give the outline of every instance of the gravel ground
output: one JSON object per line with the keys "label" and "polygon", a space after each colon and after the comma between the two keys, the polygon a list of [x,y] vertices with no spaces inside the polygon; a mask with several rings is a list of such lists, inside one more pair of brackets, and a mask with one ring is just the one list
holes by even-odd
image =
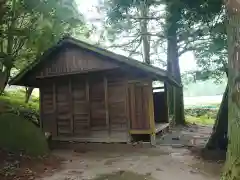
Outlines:
{"label": "gravel ground", "polygon": [[180,128],[174,129],[168,134],[163,137],[159,137],[156,147],[150,147],[146,144],[131,145],[121,144],[82,144],[70,149],[55,150],[54,154],[64,159],[61,170],[48,177],[44,177],[40,180],[120,180],[163,180],[167,179],[172,180],[177,180],[181,179],[190,180],[218,180],[222,165],[215,162],[207,162],[193,156],[193,154],[188,150],[187,146],[191,146],[193,142],[192,139],[196,139],[195,145],[203,145],[211,131],[211,127],[193,126],[188,128]]}

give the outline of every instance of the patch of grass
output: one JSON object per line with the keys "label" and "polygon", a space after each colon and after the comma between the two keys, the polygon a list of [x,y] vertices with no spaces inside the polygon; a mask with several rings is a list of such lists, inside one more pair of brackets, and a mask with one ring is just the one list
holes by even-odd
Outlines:
{"label": "patch of grass", "polygon": [[22,117],[23,118],[31,121],[37,125],[39,124],[39,99],[33,96],[31,99],[29,103],[25,103],[25,95],[24,91],[20,90],[18,91],[8,91],[4,93],[4,94],[0,96],[0,114],[8,113],[15,114]]}
{"label": "patch of grass", "polygon": [[205,103],[207,104],[203,104],[189,105],[185,105],[185,108],[189,109],[198,108],[204,108],[213,109],[217,109],[221,106],[220,105],[219,103]]}
{"label": "patch of grass", "polygon": [[39,110],[39,99],[36,97],[32,96],[31,100],[30,102],[26,104],[24,101],[25,101],[25,95],[24,91],[20,90],[16,91],[12,91],[4,92],[4,94],[0,96],[0,103],[5,103],[3,104],[8,105],[12,107],[12,108],[17,107],[21,107],[30,109]]}
{"label": "patch of grass", "polygon": [[13,152],[22,152],[25,154],[33,156],[42,156],[48,153],[48,145],[45,137],[41,130],[32,123],[17,115],[8,113],[9,114],[1,114],[0,117],[0,147],[1,147],[8,151]]}
{"label": "patch of grass", "polygon": [[215,119],[211,118],[206,117],[208,116],[202,116],[198,117],[192,116],[187,115],[186,117],[186,121],[189,123],[193,124],[206,125],[213,125],[215,121]]}

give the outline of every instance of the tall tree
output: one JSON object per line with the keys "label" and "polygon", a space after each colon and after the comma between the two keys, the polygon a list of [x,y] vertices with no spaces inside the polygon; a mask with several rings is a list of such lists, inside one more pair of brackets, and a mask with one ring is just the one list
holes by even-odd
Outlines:
{"label": "tall tree", "polygon": [[[167,69],[170,74],[176,79],[179,84],[182,84],[181,80],[181,76],[179,64],[178,33],[178,28],[179,30],[178,22],[180,21],[181,17],[181,11],[180,7],[181,3],[180,1],[166,1],[167,19],[166,18],[167,24],[166,23],[167,44]],[[174,123],[177,125],[181,124],[185,124],[184,110],[183,93],[183,88],[174,88],[169,85],[168,89],[168,93],[170,109],[170,113],[174,114]]]}
{"label": "tall tree", "polygon": [[227,154],[227,160],[226,160],[224,172],[222,176],[222,180],[229,180],[240,179],[240,170],[239,166],[240,162],[240,132],[239,134],[240,128],[240,118],[239,114],[240,110],[240,94],[239,90],[240,84],[240,65],[239,61],[240,43],[240,4],[238,0],[225,0],[225,4],[227,12],[227,27],[228,49],[228,56],[229,72],[228,76],[229,88],[229,102],[228,106],[229,110],[228,115],[228,138],[229,138]]}
{"label": "tall tree", "polygon": [[145,63],[150,64],[151,64],[150,55],[150,35],[148,33],[148,20],[144,18],[147,18],[149,14],[149,4],[146,3],[146,1],[141,1],[138,9],[140,13],[140,16],[138,17],[143,18],[140,21],[140,32],[142,41],[143,51],[143,59]]}
{"label": "tall tree", "polygon": [[[166,5],[167,15],[166,31],[168,43],[168,51],[167,68],[170,73],[174,76],[179,83],[181,83],[181,75],[179,65],[179,56],[188,51],[193,51],[197,49],[198,45],[203,43],[207,40],[206,30],[210,30],[208,26],[213,20],[221,8],[222,7],[215,2],[219,0],[205,1],[201,0],[197,1],[183,0],[172,0],[170,1],[164,1]],[[170,108],[173,108],[174,103],[174,118],[176,124],[185,124],[184,115],[183,88],[179,88],[174,90],[169,86]]]}
{"label": "tall tree", "polygon": [[[154,30],[154,28],[150,29],[151,25],[151,21],[157,22],[160,18],[158,13],[154,13],[153,9],[151,7],[151,1],[147,0],[135,1],[125,1],[116,0],[118,1],[105,0],[104,6],[104,10],[107,11],[108,20],[105,24],[107,31],[107,37],[109,41],[110,39],[112,45],[109,47],[111,48],[124,50],[130,56],[135,57],[142,60],[148,64],[153,63],[152,48],[152,42],[156,40],[154,37],[162,36]],[[120,37],[122,40],[121,42],[117,41]]]}
{"label": "tall tree", "polygon": [[7,0],[4,5],[6,7],[6,11],[2,15],[0,27],[1,32],[0,45],[0,62],[3,64],[0,67],[0,91],[3,91],[9,79],[11,70],[14,66],[20,68],[32,61],[47,48],[58,40],[65,33],[69,33],[80,24],[82,24],[81,15],[75,10],[74,1],[67,1],[63,0],[59,1],[55,0],[51,1],[31,0]]}
{"label": "tall tree", "polygon": [[[140,1],[130,1],[126,2],[120,1],[115,1],[111,2],[110,7],[110,18],[114,17],[114,18],[118,20],[113,23],[115,24],[119,24],[119,22],[125,21],[131,19],[140,21],[140,29],[136,31],[139,36],[139,44],[143,44],[143,49],[142,53],[144,61],[147,63],[151,63],[151,49],[158,49],[152,47],[157,45],[161,42],[160,36],[162,40],[164,36],[164,32],[161,30],[162,28],[160,25],[162,23],[161,20],[165,18],[163,14],[164,10],[162,10],[162,15],[157,15],[153,13],[150,16],[150,8],[154,13],[154,5],[158,5],[157,6],[159,10],[162,5],[153,1],[142,0]],[[181,78],[179,66],[179,56],[178,51],[177,32],[178,28],[177,24],[181,14],[179,8],[178,4],[169,4],[169,10],[171,13],[168,13],[167,20],[169,26],[167,27],[168,47],[168,69],[171,74],[177,79],[180,84],[181,82]],[[178,124],[184,124],[184,115],[183,92],[181,87],[175,91],[172,90],[171,92],[175,92],[175,98],[169,102],[173,105],[175,99],[177,106],[175,106],[175,116]],[[159,24],[159,27],[155,27],[155,29],[158,29],[158,32],[153,33],[149,32],[148,23],[153,20],[157,21]],[[149,39],[153,37],[157,38],[155,44]],[[178,10],[178,15],[176,12],[172,13],[172,12]],[[173,108],[169,108],[174,112]],[[136,12],[133,15],[132,12]],[[173,94],[170,95],[173,97]],[[173,88],[169,89],[169,91]]]}
{"label": "tall tree", "polygon": [[[201,41],[201,43],[208,38],[205,34],[205,30],[209,30],[208,24],[211,24],[216,15],[221,9],[221,5],[217,4],[218,0],[214,0],[206,2],[205,0],[195,1],[187,0],[155,1],[147,0],[143,1],[148,4],[149,8],[153,13],[146,17],[134,16],[137,11],[136,7],[141,1],[131,1],[110,1],[110,14],[114,16],[117,21],[113,22],[114,26],[122,23],[125,19],[129,20],[130,18],[134,20],[139,19],[146,19],[150,21],[155,20],[159,23],[154,26],[159,31],[154,34],[150,32],[147,33],[151,39],[150,43],[151,51],[159,48],[165,41],[167,44],[167,69],[181,84],[181,77],[179,65],[179,56],[188,51],[196,49],[197,44],[196,41]],[[182,88],[173,90],[170,86],[169,88],[170,96],[170,111],[174,113],[176,124],[185,124],[183,108],[184,110],[183,96],[183,92]],[[128,32],[132,32],[131,30],[135,21],[131,21],[131,25]],[[161,9],[160,15],[156,16],[156,9]],[[125,29],[118,28],[117,32],[121,32]],[[156,37],[156,40],[153,44],[152,37]],[[165,34],[162,30],[164,26]],[[132,41],[126,45],[132,44]],[[162,19],[166,19],[165,23]],[[159,8],[164,6],[166,8]],[[124,44],[120,45],[124,47]]]}
{"label": "tall tree", "polygon": [[[226,18],[224,11],[221,11],[219,15],[217,16],[213,26],[209,27],[208,40],[201,44],[196,50],[196,56],[198,65],[201,71],[197,72],[198,76],[197,78],[203,79],[207,79],[212,78],[216,79],[217,83],[221,83],[222,79],[226,78],[228,73],[227,64],[227,34],[225,26]],[[213,129],[211,136],[206,145],[206,149],[216,150],[220,149],[226,151],[227,147],[228,111],[228,86],[227,84],[221,103]]]}

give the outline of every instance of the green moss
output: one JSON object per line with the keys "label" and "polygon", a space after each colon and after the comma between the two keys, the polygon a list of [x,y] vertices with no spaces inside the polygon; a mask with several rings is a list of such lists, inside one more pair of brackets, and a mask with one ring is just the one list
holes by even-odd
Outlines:
{"label": "green moss", "polygon": [[48,151],[48,147],[47,142],[44,135],[39,128],[38,128],[32,123],[28,121],[23,118],[13,114],[4,114],[0,115],[0,147],[12,152],[16,152],[21,151],[29,155],[36,156],[40,156],[45,155]]}
{"label": "green moss", "polygon": [[24,101],[25,99],[25,95],[24,91],[18,90],[20,91],[12,91],[4,92],[4,94],[0,96],[0,114],[11,113],[11,114],[15,114],[22,117],[23,118],[32,121],[36,124],[38,124],[39,120],[39,99],[36,97],[32,96],[32,97],[29,103],[26,104]]}
{"label": "green moss", "polygon": [[39,110],[39,99],[36,97],[32,96],[30,102],[26,104],[24,101],[25,99],[25,93],[23,91],[19,90],[20,91],[12,91],[4,92],[4,94],[0,96],[0,103],[4,103],[4,104],[9,106],[13,108],[18,108],[20,107],[30,109],[37,111]]}
{"label": "green moss", "polygon": [[212,125],[214,124],[217,117],[218,110],[219,109],[215,107],[211,107],[209,104],[207,107],[207,105],[203,107],[195,107],[187,108],[185,109],[185,113],[186,121],[190,123],[193,123],[201,125]]}
{"label": "green moss", "polygon": [[193,124],[194,122],[194,124],[205,125],[213,125],[215,121],[215,119],[207,117],[208,116],[202,116],[198,117],[192,116],[187,115],[186,117],[186,121],[189,123]]}

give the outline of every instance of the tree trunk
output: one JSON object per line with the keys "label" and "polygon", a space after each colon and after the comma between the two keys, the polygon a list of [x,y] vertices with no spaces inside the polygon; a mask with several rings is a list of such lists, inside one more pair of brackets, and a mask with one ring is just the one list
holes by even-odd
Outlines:
{"label": "tree trunk", "polygon": [[0,72],[0,95],[2,95],[3,91],[4,93],[5,88],[7,85],[10,75],[10,70],[8,69],[6,69],[2,72]]}
{"label": "tree trunk", "polygon": [[228,108],[229,110],[228,115],[228,139],[229,139],[228,143],[227,158],[225,164],[224,172],[222,175],[222,180],[236,180],[240,179],[240,132],[240,90],[239,92],[240,84],[240,62],[239,58],[240,46],[240,5],[238,0],[231,0],[224,2],[226,3],[227,13],[228,18],[227,21],[227,27],[228,47],[228,51],[229,57],[228,55],[229,72],[228,70],[229,75],[228,79],[229,87],[229,101]]}
{"label": "tree trunk", "polygon": [[223,95],[222,101],[220,107],[218,111],[217,118],[216,118],[212,133],[210,138],[209,139],[207,144],[206,145],[205,149],[212,150],[227,150],[227,144],[228,140],[227,136],[228,124],[228,84]]}
{"label": "tree trunk", "polygon": [[174,120],[176,125],[185,125],[186,121],[185,123],[184,107],[184,103],[183,88],[175,88],[174,91]]}
{"label": "tree trunk", "polygon": [[[180,15],[178,4],[177,4],[172,3],[168,4],[168,13],[169,13],[167,21],[168,22],[167,35],[168,44],[167,65],[167,69],[170,74],[174,77],[179,84],[181,84],[181,77],[179,65],[179,56],[178,52],[177,35],[178,26],[177,23],[179,21]],[[183,88],[174,88],[170,86],[168,87],[169,105],[170,113],[174,113],[174,124],[179,125],[185,125],[184,109],[183,92]]]}
{"label": "tree trunk", "polygon": [[145,63],[150,64],[151,64],[150,57],[150,37],[148,33],[148,20],[143,18],[147,18],[148,16],[149,7],[143,2],[141,2],[140,9],[139,8],[140,12],[140,17],[144,19],[141,19],[140,22],[140,30],[142,42],[143,52],[143,59]]}
{"label": "tree trunk", "polygon": [[[173,73],[172,66],[173,68],[172,64],[172,60],[173,58],[171,57],[175,54],[173,53],[172,52],[172,47],[171,49],[172,44],[171,39],[168,35],[168,40],[167,57],[167,69],[168,73],[172,75]],[[169,109],[169,113],[172,117],[174,114],[174,92],[173,85],[172,87],[169,83],[167,86],[168,94],[168,101]]]}
{"label": "tree trunk", "polygon": [[25,103],[28,103],[34,88],[30,87],[26,87],[25,98]]}

